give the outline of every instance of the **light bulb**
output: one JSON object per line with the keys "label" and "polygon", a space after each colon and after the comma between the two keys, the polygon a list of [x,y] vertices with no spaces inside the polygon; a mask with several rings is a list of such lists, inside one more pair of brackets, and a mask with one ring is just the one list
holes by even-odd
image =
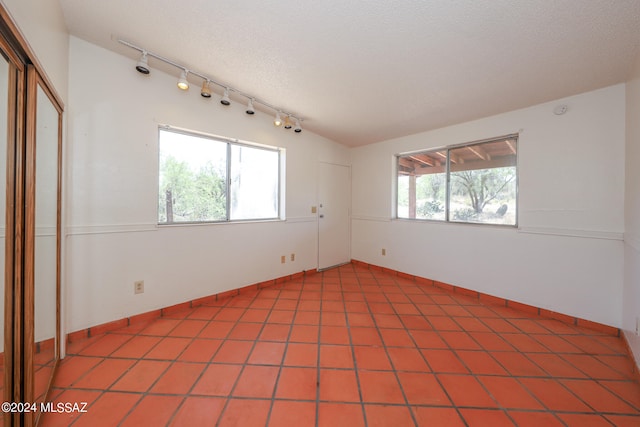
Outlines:
{"label": "light bulb", "polygon": [[149,74],[150,72],[148,65],[147,51],[143,51],[141,56],[138,62],[137,61],[136,69],[137,71],[143,74]]}
{"label": "light bulb", "polygon": [[183,70],[180,75],[180,77],[177,84],[178,88],[185,91],[189,89],[189,84],[187,80],[187,70]]}
{"label": "light bulb", "polygon": [[203,83],[201,91],[201,96],[205,98],[211,98],[212,95],[208,80],[205,80]]}
{"label": "light bulb", "polygon": [[256,114],[255,113],[255,111],[252,98],[249,98],[247,105],[246,113],[250,115]]}
{"label": "light bulb", "polygon": [[230,105],[229,93],[229,89],[227,88],[226,87],[222,98],[220,102],[224,105],[226,106]]}
{"label": "light bulb", "polygon": [[279,112],[277,112],[273,123],[274,123],[274,126],[279,127],[283,124],[282,123],[281,117]]}

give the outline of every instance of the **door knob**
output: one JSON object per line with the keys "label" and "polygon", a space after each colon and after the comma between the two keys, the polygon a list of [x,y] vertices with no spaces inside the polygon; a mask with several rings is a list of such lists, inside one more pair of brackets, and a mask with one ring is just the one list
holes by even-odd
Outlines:
{"label": "door knob", "polygon": [[324,218],[324,214],[320,214],[319,217],[320,218]]}

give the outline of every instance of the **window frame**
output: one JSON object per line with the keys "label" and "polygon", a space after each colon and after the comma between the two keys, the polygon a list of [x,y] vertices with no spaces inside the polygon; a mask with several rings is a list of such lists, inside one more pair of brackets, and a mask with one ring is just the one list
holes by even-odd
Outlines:
{"label": "window frame", "polygon": [[[441,224],[461,224],[485,226],[513,228],[518,228],[519,222],[519,132],[505,135],[468,142],[406,152],[395,154],[395,158],[394,167],[395,177],[394,181],[395,185],[394,190],[395,195],[394,218],[398,220],[438,223]],[[515,144],[515,159],[513,167],[515,167],[515,220],[513,224],[505,224],[475,221],[455,220],[451,218],[452,213],[450,204],[451,200],[451,151],[462,148],[485,144],[498,142],[508,140],[514,140]],[[440,151],[446,151],[446,159],[444,167],[445,179],[445,219],[400,217],[398,212],[400,193],[399,195],[400,158],[422,154],[439,152]],[[469,169],[472,170],[483,170],[481,169]]]}
{"label": "window frame", "polygon": [[[224,181],[225,189],[225,218],[217,220],[160,222],[160,207],[156,202],[156,222],[159,227],[205,225],[280,221],[284,220],[284,196],[285,192],[284,185],[284,173],[285,149],[283,148],[216,135],[176,127],[169,125],[159,125],[157,136],[158,152],[156,182],[156,197],[160,197],[160,175],[161,155],[160,140],[162,131],[166,132],[204,139],[225,144],[225,163],[224,167],[225,173]],[[276,200],[277,204],[276,215],[272,217],[256,218],[231,219],[231,189],[233,185],[231,176],[232,164],[232,146],[244,147],[277,153],[277,189]]]}

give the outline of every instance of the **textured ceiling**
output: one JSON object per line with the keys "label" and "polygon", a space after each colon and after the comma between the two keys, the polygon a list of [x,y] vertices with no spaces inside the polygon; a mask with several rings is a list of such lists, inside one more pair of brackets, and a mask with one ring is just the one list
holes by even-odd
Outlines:
{"label": "textured ceiling", "polygon": [[346,145],[357,146],[450,125],[540,103],[626,81],[640,49],[640,0],[400,0],[396,1],[292,0],[60,0],[70,34],[137,59],[137,53],[116,43],[117,38],[123,38],[304,118],[304,128]]}

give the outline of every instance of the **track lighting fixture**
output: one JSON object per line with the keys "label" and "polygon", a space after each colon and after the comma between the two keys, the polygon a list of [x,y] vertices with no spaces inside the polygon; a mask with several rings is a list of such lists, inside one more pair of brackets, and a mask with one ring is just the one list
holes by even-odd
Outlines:
{"label": "track lighting fixture", "polygon": [[230,105],[229,92],[229,88],[225,88],[223,96],[220,102],[224,105],[226,106]]}
{"label": "track lighting fixture", "polygon": [[177,84],[178,88],[185,91],[189,89],[189,84],[187,80],[187,75],[188,71],[184,68],[181,73]]}
{"label": "track lighting fixture", "polygon": [[[259,99],[221,82],[217,81],[209,76],[189,69],[183,65],[164,57],[149,51],[119,38],[118,42],[139,52],[141,56],[136,64],[136,70],[143,74],[150,74],[150,69],[148,63],[148,58],[152,57],[181,71],[179,79],[177,83],[179,89],[187,91],[190,85],[187,79],[188,74],[192,74],[199,78],[203,81],[200,95],[205,98],[211,98],[213,92],[211,86],[213,84],[223,89],[224,93],[220,101],[224,106],[231,105],[229,94],[232,90],[236,96],[247,98],[247,106],[245,112],[250,115],[255,114],[254,104],[257,103],[276,113],[273,124],[278,127],[284,126],[285,130],[293,128],[296,133],[302,132],[299,116],[291,114],[291,112],[284,111],[276,106]],[[292,127],[292,122],[296,123]]]}
{"label": "track lighting fixture", "polygon": [[282,121],[281,118],[279,110],[278,112],[277,110],[276,115],[274,121],[274,126],[279,127],[282,125]]}
{"label": "track lighting fixture", "polygon": [[146,75],[150,73],[149,66],[148,68],[148,63],[147,52],[143,51],[139,60],[136,66],[136,70],[141,73]]}
{"label": "track lighting fixture", "polygon": [[209,80],[204,80],[203,83],[201,91],[201,96],[205,98],[211,98],[212,95],[211,90],[209,84]]}
{"label": "track lighting fixture", "polygon": [[249,98],[248,101],[247,106],[246,113],[250,115],[254,115],[255,113],[255,111],[253,103],[253,98]]}

